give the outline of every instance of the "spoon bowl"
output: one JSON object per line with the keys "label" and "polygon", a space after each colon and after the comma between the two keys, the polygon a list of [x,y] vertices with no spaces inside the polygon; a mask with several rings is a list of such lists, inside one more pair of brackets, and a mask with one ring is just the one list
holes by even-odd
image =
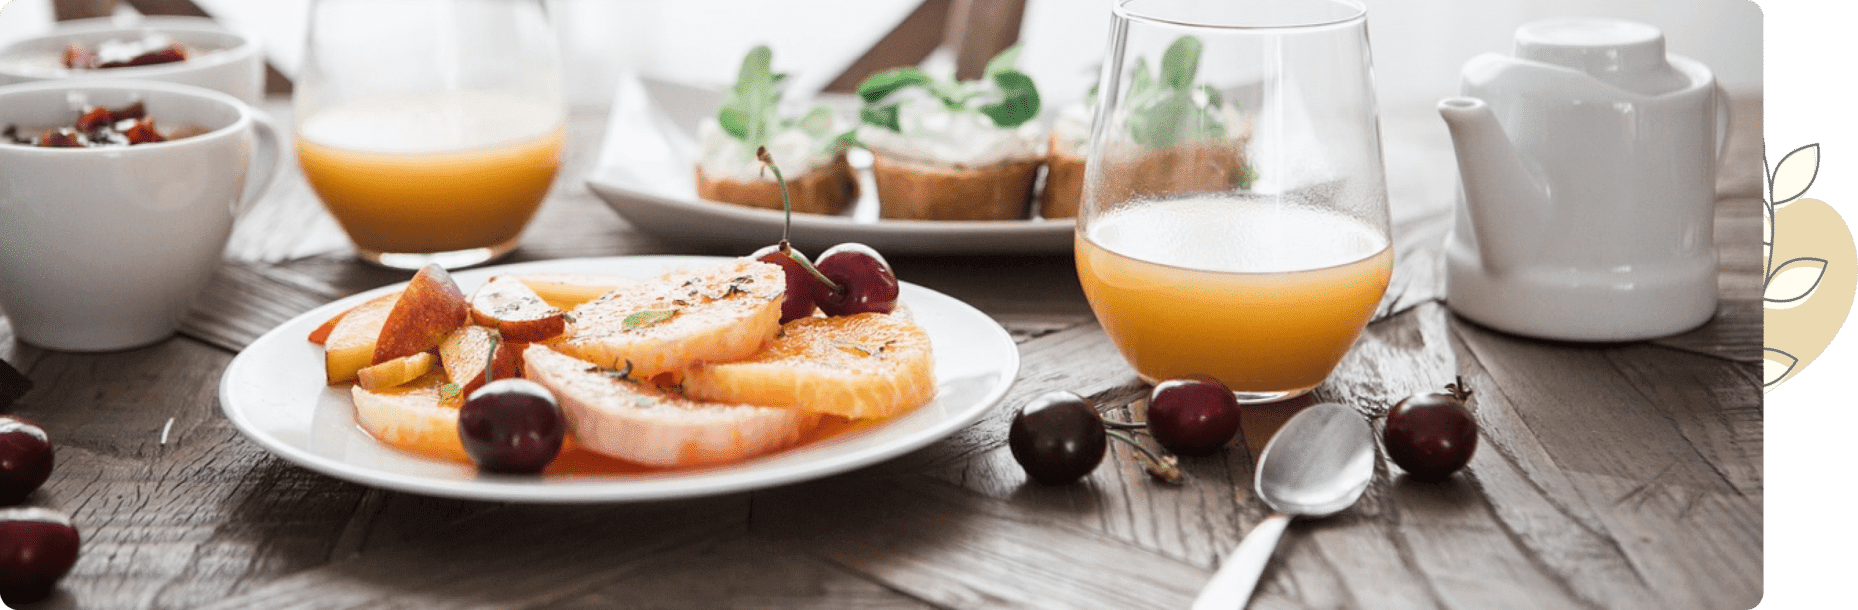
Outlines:
{"label": "spoon bowl", "polygon": [[1245,606],[1284,531],[1293,517],[1323,517],[1339,512],[1357,501],[1372,479],[1375,452],[1372,433],[1364,417],[1351,408],[1337,403],[1319,403],[1298,413],[1274,434],[1259,458],[1254,484],[1258,495],[1276,512],[1255,527],[1225,561],[1196,599],[1192,610],[1229,610]]}
{"label": "spoon bowl", "polygon": [[1373,474],[1375,452],[1372,433],[1363,417],[1351,408],[1335,403],[1321,403],[1300,412],[1285,424],[1272,438],[1261,455],[1255,474],[1255,488],[1259,496],[1274,510],[1291,516],[1320,517],[1331,515],[1352,505],[1365,490]]}

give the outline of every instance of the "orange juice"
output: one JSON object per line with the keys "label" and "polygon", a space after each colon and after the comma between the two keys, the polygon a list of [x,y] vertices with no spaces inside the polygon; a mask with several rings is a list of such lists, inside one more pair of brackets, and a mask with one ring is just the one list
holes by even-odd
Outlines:
{"label": "orange juice", "polygon": [[482,248],[508,250],[537,211],[560,165],[565,137],[561,109],[539,102],[480,94],[463,93],[334,107],[310,113],[300,121],[295,145],[304,174],[321,200],[363,253],[440,253]]}
{"label": "orange juice", "polygon": [[1297,393],[1320,384],[1347,352],[1375,310],[1388,285],[1393,259],[1390,243],[1378,227],[1335,212],[1306,207],[1270,205],[1226,199],[1202,197],[1131,205],[1093,218],[1076,239],[1076,260],[1081,284],[1101,325],[1138,373],[1150,382],[1195,373],[1212,375],[1237,393]]}

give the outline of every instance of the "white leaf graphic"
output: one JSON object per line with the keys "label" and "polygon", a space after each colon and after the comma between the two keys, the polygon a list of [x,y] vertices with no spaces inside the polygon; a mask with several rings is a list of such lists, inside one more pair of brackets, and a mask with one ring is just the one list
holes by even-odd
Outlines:
{"label": "white leaf graphic", "polygon": [[1819,163],[1819,144],[1812,144],[1792,151],[1778,163],[1773,173],[1770,188],[1770,199],[1775,207],[1780,207],[1800,197],[1815,180]]}
{"label": "white leaf graphic", "polygon": [[1768,202],[1763,202],[1763,227],[1764,233],[1763,250],[1764,274],[1772,272],[1772,263],[1771,259],[1774,239],[1774,206]]}
{"label": "white leaf graphic", "polygon": [[1798,362],[1797,358],[1779,350],[1764,347],[1764,387],[1772,386],[1787,375]]}
{"label": "white leaf graphic", "polygon": [[1790,260],[1780,265],[1769,279],[1764,291],[1765,309],[1785,309],[1794,307],[1805,302],[1820,283],[1828,263],[1825,259],[1805,257]]}

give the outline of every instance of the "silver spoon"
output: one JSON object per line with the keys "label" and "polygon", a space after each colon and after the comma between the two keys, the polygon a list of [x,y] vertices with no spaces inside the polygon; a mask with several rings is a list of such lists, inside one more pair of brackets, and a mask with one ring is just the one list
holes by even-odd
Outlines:
{"label": "silver spoon", "polygon": [[1254,528],[1228,557],[1194,602],[1192,610],[1234,610],[1246,605],[1280,538],[1293,517],[1326,517],[1352,505],[1363,493],[1371,479],[1374,466],[1374,440],[1365,418],[1350,407],[1334,403],[1322,403],[1307,408],[1291,418],[1271,439],[1258,460],[1255,481],[1256,493],[1276,512]]}

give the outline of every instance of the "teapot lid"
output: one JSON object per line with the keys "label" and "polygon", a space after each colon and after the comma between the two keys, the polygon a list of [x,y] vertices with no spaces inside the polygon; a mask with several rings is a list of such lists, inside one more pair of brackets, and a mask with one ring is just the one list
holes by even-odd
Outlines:
{"label": "teapot lid", "polygon": [[1530,22],[1518,28],[1515,35],[1515,53],[1518,58],[1561,66],[1580,71],[1620,88],[1646,95],[1658,95],[1690,86],[1690,80],[1667,62],[1664,36],[1658,28],[1639,22],[1599,18],[1564,18]]}

